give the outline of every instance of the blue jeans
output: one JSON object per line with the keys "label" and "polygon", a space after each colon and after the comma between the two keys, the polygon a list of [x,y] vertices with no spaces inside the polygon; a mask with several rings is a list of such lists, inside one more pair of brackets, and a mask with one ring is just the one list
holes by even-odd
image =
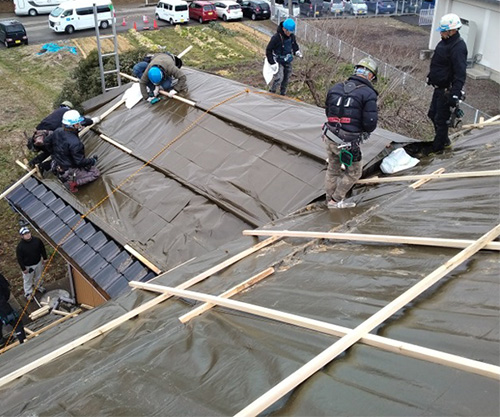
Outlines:
{"label": "blue jeans", "polygon": [[147,62],[143,61],[139,62],[140,63],[135,64],[132,70],[133,75],[140,79],[143,75],[146,69],[149,64]]}

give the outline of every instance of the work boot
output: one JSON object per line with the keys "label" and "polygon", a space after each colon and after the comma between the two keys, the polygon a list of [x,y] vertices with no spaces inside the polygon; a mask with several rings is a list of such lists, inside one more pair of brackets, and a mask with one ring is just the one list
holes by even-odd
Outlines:
{"label": "work boot", "polygon": [[71,193],[77,193],[78,191],[78,189],[76,181],[67,181],[69,182],[65,183],[66,186]]}
{"label": "work boot", "polygon": [[40,285],[39,287],[35,290],[41,294],[45,294],[47,291],[45,287]]}
{"label": "work boot", "polygon": [[25,295],[24,293],[24,298],[25,298],[28,303],[29,301],[32,297],[32,293],[26,293]]}
{"label": "work boot", "polygon": [[353,208],[357,205],[353,202],[346,202],[343,200],[339,201],[341,202],[337,202],[333,199],[329,201],[328,200],[327,205],[329,209],[340,209],[349,208]]}

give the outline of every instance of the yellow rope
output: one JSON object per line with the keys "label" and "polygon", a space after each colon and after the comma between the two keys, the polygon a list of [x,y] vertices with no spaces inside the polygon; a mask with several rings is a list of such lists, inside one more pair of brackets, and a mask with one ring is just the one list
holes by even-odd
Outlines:
{"label": "yellow rope", "polygon": [[53,259],[61,245],[66,241],[83,220],[87,217],[114,194],[118,191],[128,182],[146,167],[149,165],[172,145],[188,132],[213,110],[219,106],[244,94],[250,92],[249,88],[244,90],[214,105],[204,112],[170,142],[168,143],[150,159],[128,177],[126,178],[108,194],[95,205],[82,215],[80,219],[60,241],[56,246],[53,252],[45,266],[39,279],[36,284],[33,292],[22,312],[12,331],[9,335],[8,339],[4,347],[0,353],[1,356],[6,350],[7,346],[12,338],[15,330],[21,322],[22,318],[26,313],[29,304],[35,295],[36,291],[39,287]]}

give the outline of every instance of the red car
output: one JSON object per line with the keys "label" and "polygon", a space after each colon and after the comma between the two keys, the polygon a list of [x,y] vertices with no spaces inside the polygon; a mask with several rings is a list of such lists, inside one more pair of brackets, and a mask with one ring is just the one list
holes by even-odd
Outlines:
{"label": "red car", "polygon": [[189,9],[189,18],[192,19],[197,20],[201,23],[208,21],[214,20],[214,22],[218,18],[214,4],[212,2],[199,0],[200,1],[194,1],[190,4]]}

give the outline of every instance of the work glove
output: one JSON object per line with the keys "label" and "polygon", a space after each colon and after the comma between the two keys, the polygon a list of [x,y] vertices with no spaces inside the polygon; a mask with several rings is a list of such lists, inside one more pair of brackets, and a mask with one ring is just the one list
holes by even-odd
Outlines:
{"label": "work glove", "polygon": [[277,63],[275,63],[270,65],[271,69],[275,75],[279,70],[279,64]]}
{"label": "work glove", "polygon": [[98,160],[98,156],[96,155],[92,156],[91,158],[89,158],[91,162],[90,165],[92,166],[96,165],[96,164]]}
{"label": "work glove", "polygon": [[148,96],[147,101],[150,103],[157,98],[153,96],[150,97],[149,98]]}
{"label": "work glove", "polygon": [[157,97],[158,96],[161,89],[161,87],[160,86],[156,86],[153,91],[154,98],[155,97]]}
{"label": "work glove", "polygon": [[299,50],[295,52],[295,55],[300,58],[303,58],[303,55],[301,51]]}
{"label": "work glove", "polygon": [[93,119],[91,119],[94,125],[95,124],[100,123],[101,119],[101,117],[97,116],[93,117],[91,118]]}
{"label": "work glove", "polygon": [[31,168],[34,168],[36,164],[35,165],[35,160],[33,159],[28,162],[28,166]]}
{"label": "work glove", "polygon": [[177,92],[175,89],[173,89],[169,91],[168,94],[167,94],[169,98],[171,98],[178,93]]}
{"label": "work glove", "polygon": [[450,95],[448,98],[448,105],[453,108],[457,107],[459,100],[458,96],[454,95]]}

